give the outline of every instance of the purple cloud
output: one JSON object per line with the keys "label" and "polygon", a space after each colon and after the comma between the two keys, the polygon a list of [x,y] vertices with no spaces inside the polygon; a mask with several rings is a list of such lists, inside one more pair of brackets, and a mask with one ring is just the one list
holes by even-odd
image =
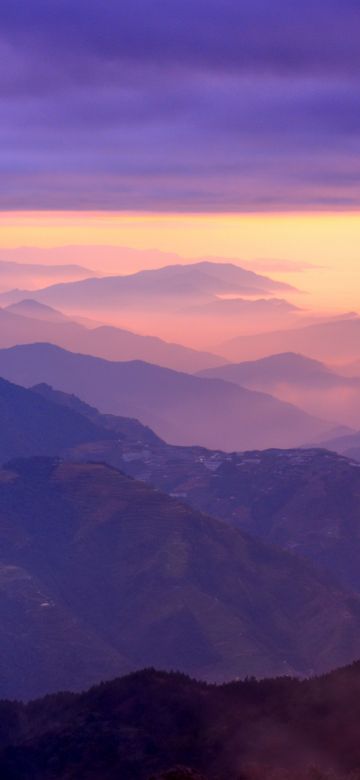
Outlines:
{"label": "purple cloud", "polygon": [[214,211],[289,208],[354,208],[360,206],[360,107],[358,81],[360,66],[360,6],[349,0],[305,0],[302,4],[279,0],[108,0],[104,3],[97,0],[2,0],[0,11],[0,208],[84,208],[192,210]]}
{"label": "purple cloud", "polygon": [[352,73],[360,64],[359,40],[360,26],[359,4],[354,0],[306,0],[301,3],[291,3],[287,0],[171,0],[109,0],[58,0],[50,3],[46,0],[2,0],[0,18],[3,35],[16,45],[38,54],[46,52],[64,56],[63,68],[87,58],[109,63],[126,62],[175,65],[187,68],[199,67],[218,71],[243,69],[252,72],[257,69],[283,73],[298,72]]}

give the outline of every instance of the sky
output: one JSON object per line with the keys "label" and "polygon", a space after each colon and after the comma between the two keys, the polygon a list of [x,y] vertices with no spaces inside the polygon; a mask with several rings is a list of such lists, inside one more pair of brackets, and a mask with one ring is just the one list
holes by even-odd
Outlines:
{"label": "sky", "polygon": [[321,270],[306,270],[306,281],[315,300],[327,305],[355,306],[354,277],[358,264],[360,197],[360,8],[358,0],[203,0],[25,0],[1,0],[0,11],[0,246],[55,246],[61,244],[114,244],[176,252],[187,257],[212,254],[256,261],[278,261],[321,265]]}
{"label": "sky", "polygon": [[[297,287],[303,293],[296,296],[295,304],[308,308],[314,307],[325,312],[359,310],[360,265],[359,258],[360,236],[360,220],[357,213],[234,214],[229,215],[203,214],[155,214],[91,212],[0,212],[0,260],[51,263],[79,263],[99,272],[118,273],[131,273],[144,268],[160,267],[172,262],[192,262],[198,258],[211,257],[225,261],[229,259],[238,264],[280,279]],[[129,246],[141,252],[129,251]]]}

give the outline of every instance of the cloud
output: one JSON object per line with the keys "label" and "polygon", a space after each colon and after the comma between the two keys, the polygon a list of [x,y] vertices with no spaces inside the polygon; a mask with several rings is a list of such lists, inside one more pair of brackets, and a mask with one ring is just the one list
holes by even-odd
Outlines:
{"label": "cloud", "polygon": [[114,70],[117,63],[147,64],[174,67],[209,69],[217,72],[266,70],[278,73],[353,73],[360,65],[359,39],[360,19],[358,3],[354,0],[306,0],[301,3],[290,3],[286,0],[164,0],[106,0],[60,0],[50,3],[46,0],[28,0],[25,6],[22,0],[2,0],[0,18],[4,38],[13,45],[31,53],[34,59],[50,55],[53,66],[63,56],[63,73],[71,66],[75,77],[85,76],[81,62],[96,66],[104,62]]}
{"label": "cloud", "polygon": [[70,208],[199,211],[353,208],[360,206],[360,107],[358,87],[360,64],[360,13],[358,4],[349,0],[305,1],[300,5],[283,0],[145,0],[86,0],[26,0],[2,0],[0,11],[0,208]]}

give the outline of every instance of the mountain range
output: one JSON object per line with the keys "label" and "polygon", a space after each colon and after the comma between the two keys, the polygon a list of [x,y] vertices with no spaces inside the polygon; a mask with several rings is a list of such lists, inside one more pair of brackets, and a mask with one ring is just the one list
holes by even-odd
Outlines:
{"label": "mountain range", "polygon": [[318,387],[325,390],[331,387],[338,387],[343,380],[346,385],[346,377],[339,375],[319,361],[314,360],[300,354],[288,352],[269,356],[257,360],[221,365],[212,369],[202,371],[201,375],[220,378],[237,383],[241,385],[256,386],[262,389],[276,388],[284,384],[297,384],[305,387],[309,384],[313,387]]}
{"label": "mountain range", "polygon": [[186,463],[173,466],[170,472],[156,468],[156,460],[148,478],[162,489],[182,496],[186,502],[263,540],[309,560],[320,570],[326,570],[347,588],[360,593],[360,550],[358,526],[360,487],[360,468],[359,463],[324,449],[308,450],[271,450],[260,452],[236,453],[227,457],[218,453],[203,455],[205,469],[193,471]]}
{"label": "mountain range", "polygon": [[357,516],[360,491],[360,472],[358,463],[324,449],[296,450],[274,450],[227,454],[219,450],[211,451],[198,447],[178,447],[167,444],[137,420],[102,414],[76,397],[53,389],[43,384],[28,390],[1,380],[0,387],[2,442],[0,456],[1,462],[18,455],[62,455],[74,461],[92,461],[105,462],[186,502],[192,506],[262,539],[308,559],[320,569],[328,571],[345,587],[360,593],[359,565],[360,553],[357,537]]}
{"label": "mountain range", "polygon": [[331,364],[341,364],[352,361],[356,361],[359,357],[360,317],[356,314],[352,313],[347,316],[340,318],[335,317],[326,322],[322,321],[318,323],[270,332],[260,332],[248,335],[240,335],[214,347],[214,351],[221,354],[228,360],[234,362],[253,360],[280,353],[293,352],[306,355],[311,358]]}
{"label": "mountain range", "polygon": [[[60,311],[44,304],[41,304],[32,298],[28,298],[7,306],[0,310],[3,314],[3,318],[7,314],[19,316],[27,319],[38,320],[43,322],[56,323],[67,323],[71,322],[71,319]],[[26,322],[27,327],[30,327],[30,323]]]}
{"label": "mountain range", "polygon": [[4,697],[31,697],[66,687],[77,690],[100,679],[146,666],[181,670],[204,679],[219,681],[241,676],[287,673],[307,674],[322,671],[356,658],[360,640],[360,601],[296,558],[254,539],[103,464],[68,463],[52,458],[14,459],[0,470],[0,525],[1,547],[0,570],[0,695]]}
{"label": "mountain range", "polygon": [[[192,323],[194,327],[205,335],[207,344],[218,342],[219,338],[226,339],[240,332],[244,334],[253,334],[263,330],[271,331],[275,328],[285,328],[296,327],[306,316],[301,309],[283,298],[273,297],[250,298],[231,296],[227,297],[218,297],[206,302],[185,304],[178,312],[178,320],[181,316]],[[216,352],[222,354],[222,344]]]}
{"label": "mountain range", "polygon": [[93,275],[92,270],[76,264],[48,265],[37,263],[25,263],[2,259],[0,261],[0,291],[6,291],[12,288],[27,285],[31,289],[35,289],[40,286],[52,283],[73,281],[87,278]]}
{"label": "mountain range", "polygon": [[[104,305],[111,307],[121,304],[126,306],[137,301],[146,302],[162,300],[165,305],[171,305],[174,300],[211,300],[214,296],[224,294],[242,294],[256,296],[266,293],[270,295],[279,291],[293,291],[290,285],[276,281],[230,263],[218,263],[204,260],[196,263],[170,265],[156,269],[140,271],[133,274],[91,278],[63,284],[55,284],[43,290],[36,290],[33,295],[37,300],[60,308],[81,310],[90,307],[95,311]],[[19,300],[19,291],[14,291],[13,302]]]}
{"label": "mountain range", "polygon": [[192,372],[219,364],[221,357],[185,347],[174,343],[170,343],[155,337],[139,335],[122,329],[109,326],[98,326],[88,320],[74,321],[58,310],[31,299],[26,299],[0,310],[0,346],[5,347],[42,341],[44,337],[44,322],[46,322],[46,338],[50,342],[68,349],[112,360],[125,360],[134,359],[151,361],[161,366]]}
{"label": "mountain range", "polygon": [[[177,264],[125,275],[93,277],[75,282],[67,282],[31,290],[17,289],[0,294],[0,301],[5,305],[19,302],[23,299],[34,298],[39,302],[57,308],[73,317],[84,316],[100,319],[108,324],[128,330],[150,334],[194,347],[206,349],[209,343],[224,340],[239,332],[239,315],[247,331],[254,332],[260,329],[295,326],[302,315],[295,306],[277,297],[279,292],[284,294],[297,292],[290,286],[230,263],[204,261],[183,265]],[[213,305],[218,315],[214,321]],[[237,304],[228,298],[239,298]]]}
{"label": "mountain range", "polygon": [[200,371],[201,376],[220,378],[238,384],[243,387],[271,394],[282,400],[295,404],[309,413],[316,416],[322,415],[339,423],[357,428],[360,428],[360,378],[344,376],[320,362],[295,353],[284,353],[277,355],[272,355],[261,359],[234,364],[228,364]]}
{"label": "mountain range", "polygon": [[68,393],[73,393],[102,412],[137,418],[163,438],[173,444],[206,446],[213,449],[238,450],[271,446],[289,447],[336,435],[332,424],[310,416],[295,407],[264,394],[242,388],[232,383],[189,375],[139,361],[123,362],[111,362],[90,356],[75,354],[48,344],[32,344],[0,350],[0,375],[21,385],[30,386],[44,382]]}
{"label": "mountain range", "polygon": [[[156,437],[150,439],[148,431],[133,421],[133,428],[124,427],[123,418],[103,416],[77,399],[43,385],[32,389],[49,400],[74,409],[99,426],[121,434],[123,438],[105,438],[71,448],[71,458],[83,460],[92,459],[106,462],[185,501],[190,505],[281,548],[307,559],[318,568],[330,572],[344,587],[360,593],[359,565],[360,561],[357,521],[360,490],[360,472],[359,463],[323,448],[286,450],[272,450],[228,454],[221,451],[211,451],[197,447],[172,447]],[[343,437],[344,447],[354,437]]]}
{"label": "mountain range", "polygon": [[360,634],[360,584],[358,575],[357,510],[360,489],[358,464],[324,450],[271,451],[233,454],[168,445],[135,420],[101,414],[77,398],[43,385],[27,390],[2,380],[0,387],[3,440],[1,459],[22,453],[24,436],[28,455],[64,455],[69,462],[50,457],[13,458],[0,472],[0,623],[3,633],[0,652],[0,696],[31,696],[66,687],[78,689],[97,680],[147,665],[179,669],[204,678],[220,680],[250,674],[307,673],[321,671],[356,658]]}

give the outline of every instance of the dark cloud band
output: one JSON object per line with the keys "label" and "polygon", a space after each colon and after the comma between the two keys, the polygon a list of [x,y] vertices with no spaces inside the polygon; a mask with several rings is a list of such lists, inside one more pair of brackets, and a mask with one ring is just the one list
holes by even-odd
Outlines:
{"label": "dark cloud band", "polygon": [[2,0],[0,7],[0,175],[0,208],[114,208],[183,210],[231,210],[291,208],[356,208],[360,203],[360,173],[359,156],[360,102],[357,76],[360,68],[360,12],[358,3],[347,0],[304,0],[302,4],[281,0],[145,0],[51,0]]}

